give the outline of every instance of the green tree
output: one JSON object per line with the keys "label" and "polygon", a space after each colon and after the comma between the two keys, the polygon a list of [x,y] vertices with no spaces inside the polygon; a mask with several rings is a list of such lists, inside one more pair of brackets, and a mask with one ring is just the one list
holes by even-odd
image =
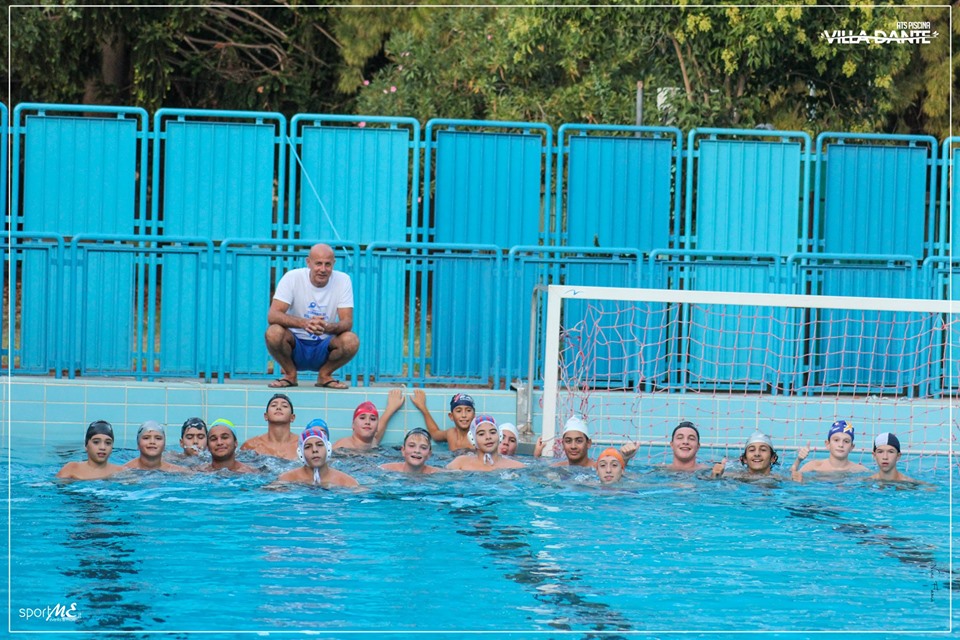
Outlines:
{"label": "green tree", "polygon": [[[643,80],[646,90],[645,122],[653,125],[667,118],[685,130],[695,126],[749,127],[766,122],[783,129],[881,130],[900,98],[895,79],[918,54],[916,46],[836,45],[821,36],[826,31],[889,28],[903,17],[895,7],[820,7],[812,6],[739,8],[730,6],[658,8],[648,7],[489,7],[481,10],[418,8],[403,24],[421,26],[390,31],[383,50],[387,63],[368,77],[357,100],[359,112],[435,117],[546,121],[554,125],[569,121],[633,124],[636,83]],[[665,97],[669,114],[658,114],[654,101]]]}
{"label": "green tree", "polygon": [[16,92],[7,98],[16,101],[135,104],[152,110],[163,106],[294,111],[302,110],[341,111],[351,108],[350,97],[335,91],[339,62],[339,47],[326,28],[331,15],[328,9],[279,3],[274,7],[253,7],[229,5],[146,7],[128,6],[81,7],[69,5],[14,8],[11,15],[11,70]]}

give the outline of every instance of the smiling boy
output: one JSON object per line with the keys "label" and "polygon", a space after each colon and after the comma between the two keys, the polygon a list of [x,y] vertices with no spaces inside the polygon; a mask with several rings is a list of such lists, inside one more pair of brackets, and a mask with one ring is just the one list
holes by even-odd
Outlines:
{"label": "smiling boy", "polygon": [[426,429],[418,427],[411,430],[405,435],[401,451],[403,458],[403,462],[385,463],[379,467],[386,471],[416,474],[431,474],[442,470],[426,464],[432,453],[432,443],[429,433]]}
{"label": "smiling boy", "polygon": [[168,472],[188,472],[187,468],[172,464],[163,460],[163,453],[165,449],[165,432],[163,427],[155,421],[149,420],[141,424],[137,432],[137,442],[140,455],[123,466],[129,468],[145,470],[156,470]]}
{"label": "smiling boy", "polygon": [[466,449],[473,449],[469,436],[471,425],[475,417],[475,404],[472,397],[464,393],[456,393],[450,401],[450,412],[448,416],[455,426],[442,431],[431,415],[426,405],[426,397],[423,390],[417,389],[412,396],[412,402],[421,412],[430,435],[434,441],[447,442],[450,451]]}
{"label": "smiling boy", "polygon": [[806,447],[802,447],[798,450],[796,459],[790,470],[796,479],[800,479],[795,475],[810,472],[831,473],[866,472],[870,471],[864,466],[849,460],[849,456],[853,449],[855,433],[853,425],[844,420],[837,420],[831,426],[825,443],[830,456],[823,460],[813,460],[799,467],[800,463],[810,454],[809,442]]}
{"label": "smiling boy", "polygon": [[236,455],[239,443],[232,422],[225,419],[219,418],[210,425],[207,440],[207,444],[211,457],[211,462],[203,467],[202,471],[211,472],[226,470],[238,473],[255,473],[257,470],[237,460]]}
{"label": "smiling boy", "polygon": [[113,450],[114,436],[112,426],[107,421],[99,420],[91,423],[86,430],[85,445],[87,460],[80,462],[70,462],[63,466],[56,476],[57,478],[86,480],[104,478],[121,471],[123,467],[109,462],[109,458]]}
{"label": "smiling boy", "polygon": [[670,446],[674,458],[671,463],[661,468],[671,471],[695,471],[707,468],[707,465],[697,463],[697,456],[700,446],[700,435],[698,429],[692,422],[682,421],[672,430]]}
{"label": "smiling boy", "polygon": [[378,446],[384,435],[391,418],[400,408],[404,401],[403,390],[398,388],[392,390],[388,393],[387,406],[381,416],[374,402],[366,401],[357,406],[353,414],[352,429],[351,435],[337,440],[333,445],[334,449],[345,448],[360,451],[370,451]]}
{"label": "smiling boy", "polygon": [[500,443],[500,434],[495,421],[490,415],[480,415],[475,418],[468,432],[470,443],[475,446],[475,452],[459,456],[447,465],[447,469],[466,471],[492,471],[502,469],[523,468],[524,464],[512,459],[501,456],[499,449]]}

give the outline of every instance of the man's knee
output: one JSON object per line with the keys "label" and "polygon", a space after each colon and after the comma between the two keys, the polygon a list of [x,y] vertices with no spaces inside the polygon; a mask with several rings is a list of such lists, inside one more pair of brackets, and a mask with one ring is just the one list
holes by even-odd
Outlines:
{"label": "man's knee", "polygon": [[354,333],[350,331],[338,335],[335,339],[331,346],[342,351],[344,355],[352,355],[356,354],[359,348],[359,337]]}
{"label": "man's knee", "polygon": [[265,333],[265,341],[268,347],[279,348],[285,344],[290,344],[289,336],[293,334],[286,328],[277,324],[273,324],[269,325]]}

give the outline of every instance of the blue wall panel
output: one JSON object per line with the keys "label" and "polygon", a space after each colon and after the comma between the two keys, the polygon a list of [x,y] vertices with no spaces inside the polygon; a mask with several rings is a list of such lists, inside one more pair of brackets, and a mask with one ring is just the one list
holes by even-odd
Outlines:
{"label": "blue wall panel", "polygon": [[498,375],[501,316],[502,280],[502,262],[499,249],[489,246],[477,247],[475,252],[453,253],[442,252],[444,247],[438,245],[425,263],[432,283],[431,325],[432,329],[430,376],[435,378],[464,379],[472,383],[484,384]]}
{"label": "blue wall panel", "polygon": [[909,254],[920,260],[924,259],[925,239],[929,224],[932,233],[932,220],[927,198],[931,173],[930,161],[931,148],[919,146],[889,146],[858,144],[827,144],[822,164],[824,172],[823,252],[832,253],[854,253]]}
{"label": "blue wall panel", "polygon": [[[802,232],[802,214],[806,198],[802,188],[805,172],[804,140],[785,141],[708,139],[700,139],[695,130],[690,133],[691,147],[699,140],[695,170],[695,188],[687,190],[687,225],[693,224],[691,247],[701,250],[740,252],[773,252],[785,256],[799,249]],[[695,198],[696,208],[691,221],[689,201]]]}
{"label": "blue wall panel", "polygon": [[414,336],[417,330],[416,301],[411,298],[407,280],[413,269],[411,265],[412,244],[388,245],[370,244],[363,258],[362,278],[355,278],[355,331],[361,339],[361,351],[358,358],[363,364],[358,368],[365,374],[379,380],[412,381],[414,377]]}
{"label": "blue wall panel", "polygon": [[136,302],[137,258],[133,253],[125,251],[102,250],[101,246],[81,245],[71,254],[75,257],[74,267],[77,271],[79,287],[74,293],[75,306],[73,316],[80,320],[74,325],[73,338],[77,346],[72,352],[75,357],[71,367],[89,375],[130,374],[143,368],[137,357],[142,351],[142,345],[136,344],[139,333],[136,324],[143,318]]}
{"label": "blue wall panel", "polygon": [[[159,334],[159,374],[195,377],[202,372],[209,376],[215,371],[216,359],[213,355],[210,334],[220,333],[223,320],[215,301],[217,292],[212,285],[213,254],[211,245],[189,246],[181,244],[159,248],[156,268],[162,282],[159,292],[160,302],[157,311]],[[149,295],[156,296],[151,290]]]}
{"label": "blue wall panel", "polygon": [[632,246],[644,251],[669,247],[671,222],[674,211],[673,187],[674,155],[679,152],[679,130],[676,138],[625,137],[574,135],[567,139],[569,147],[561,159],[566,158],[566,177],[564,182],[558,181],[557,203],[562,202],[564,185],[566,192],[566,244],[573,246],[592,246],[599,247]]}
{"label": "blue wall panel", "polygon": [[522,244],[535,244],[540,240],[542,208],[545,204],[542,197],[545,167],[544,136],[538,133],[499,133],[444,130],[437,132],[434,183],[434,241],[442,243],[462,243],[493,244],[506,247]]}
{"label": "blue wall panel", "polygon": [[[298,177],[299,197],[299,223],[297,227],[297,238],[338,238],[362,244],[377,242],[403,242],[408,240],[408,212],[412,203],[416,211],[416,185],[411,181],[414,164],[419,162],[415,136],[420,132],[418,128],[387,128],[331,126],[304,126],[297,139],[300,143],[298,154],[291,161],[291,178]],[[291,124],[296,129],[299,115]]]}
{"label": "blue wall panel", "polygon": [[133,119],[116,119],[27,115],[25,119],[23,147],[23,230],[34,232],[56,232],[66,236],[84,233],[133,233],[138,207],[138,122]]}
{"label": "blue wall panel", "polygon": [[[810,392],[819,392],[824,389],[878,393],[906,391],[926,378],[929,371],[916,360],[922,347],[918,331],[912,320],[903,314],[890,312],[866,312],[826,309],[811,314],[816,321],[811,331],[812,340],[810,350],[814,357],[812,369],[815,373]],[[888,264],[861,260],[846,261],[823,257],[818,265],[814,258],[809,259],[811,275],[819,285],[818,291],[824,295],[912,298],[916,291],[916,271],[912,260],[892,261]],[[861,358],[862,353],[879,354],[872,358]]]}
{"label": "blue wall panel", "polygon": [[[8,128],[8,110],[5,104],[0,103],[0,174],[2,174],[2,178],[0,178],[0,186],[3,192],[0,196],[0,208],[4,213],[5,224],[4,231],[10,231],[11,213],[7,206],[8,204],[8,182],[10,178],[7,170],[8,166],[9,133]],[[6,314],[6,308],[3,313]]]}
{"label": "blue wall panel", "polygon": [[158,176],[162,166],[162,204],[154,198],[154,215],[162,216],[162,228],[165,235],[200,236],[216,240],[233,237],[252,238],[273,238],[283,211],[283,190],[276,187],[284,181],[282,135],[286,126],[282,115],[276,114],[260,114],[266,121],[215,122],[204,119],[192,120],[182,119],[181,113],[210,118],[221,112],[213,112],[209,115],[194,111],[159,110],[155,118],[158,139],[154,149],[154,175]]}

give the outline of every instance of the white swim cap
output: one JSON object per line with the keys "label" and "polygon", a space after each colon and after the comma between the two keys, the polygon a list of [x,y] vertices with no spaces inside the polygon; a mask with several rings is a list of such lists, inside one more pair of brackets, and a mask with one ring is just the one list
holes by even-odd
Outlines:
{"label": "white swim cap", "polygon": [[590,431],[584,419],[578,416],[574,415],[567,420],[565,424],[561,435],[566,435],[568,432],[575,431],[583,433],[586,438],[590,439]]}
{"label": "white swim cap", "polygon": [[519,433],[517,428],[514,424],[510,423],[503,423],[499,425],[499,429],[501,433],[510,431],[509,432],[513,433],[515,437],[519,438]]}

